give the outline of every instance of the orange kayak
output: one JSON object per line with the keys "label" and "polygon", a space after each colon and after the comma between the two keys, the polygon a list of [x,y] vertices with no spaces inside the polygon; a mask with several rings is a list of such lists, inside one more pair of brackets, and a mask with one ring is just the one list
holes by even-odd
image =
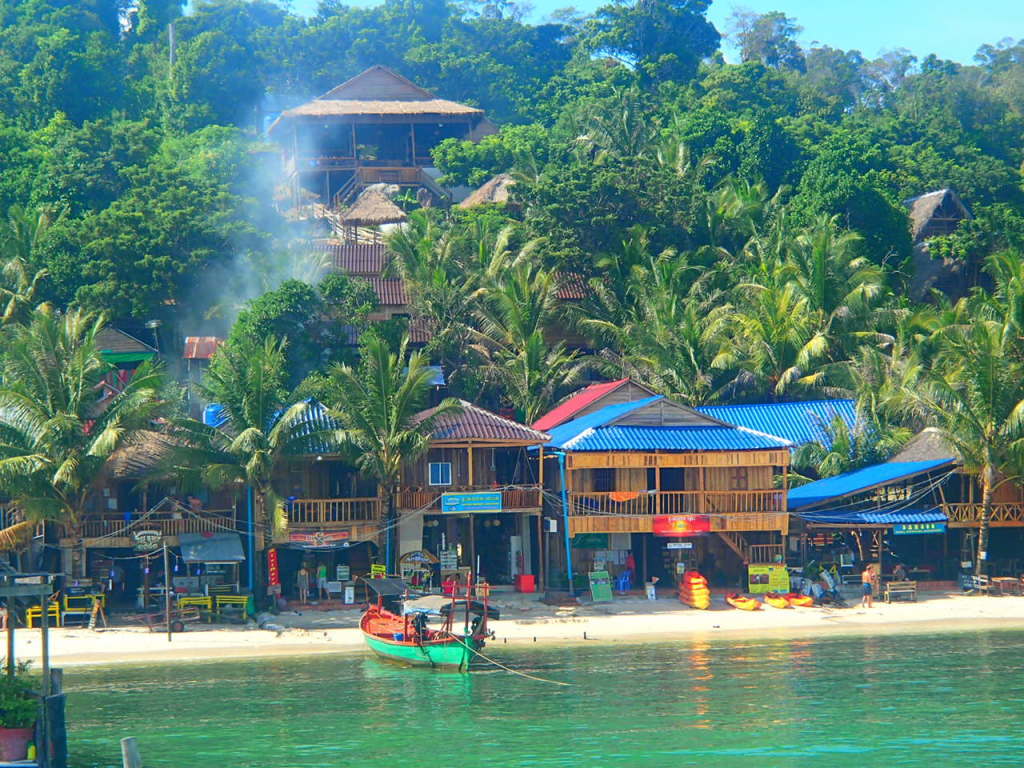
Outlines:
{"label": "orange kayak", "polygon": [[814,605],[814,601],[812,597],[798,593],[787,593],[784,597],[788,602],[790,606],[805,607],[811,607]]}
{"label": "orange kayak", "polygon": [[750,611],[760,610],[762,606],[761,602],[755,599],[737,593],[727,594],[725,599],[728,604],[738,609]]}
{"label": "orange kayak", "polygon": [[784,596],[777,593],[768,592],[764,596],[764,603],[778,609],[787,609],[791,607],[789,600]]}

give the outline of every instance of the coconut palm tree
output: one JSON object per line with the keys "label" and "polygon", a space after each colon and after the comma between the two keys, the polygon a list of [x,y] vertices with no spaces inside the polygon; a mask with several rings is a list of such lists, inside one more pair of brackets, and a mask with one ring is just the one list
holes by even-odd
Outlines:
{"label": "coconut palm tree", "polygon": [[120,392],[101,402],[100,393],[104,377],[112,368],[104,361],[96,339],[105,322],[101,315],[76,309],[62,314],[46,303],[33,312],[26,323],[6,326],[3,341],[4,351],[0,392],[0,486],[28,519],[57,521],[74,527],[82,517],[109,462],[118,449],[143,438],[153,427],[154,420],[169,413],[170,405],[162,393],[166,379],[158,365],[142,364]]}
{"label": "coconut palm tree", "polygon": [[395,566],[394,536],[397,523],[395,496],[403,465],[416,460],[428,450],[436,419],[460,409],[458,401],[450,398],[443,401],[425,417],[419,414],[424,406],[432,375],[421,352],[408,353],[408,337],[403,339],[397,351],[392,351],[386,341],[376,336],[371,336],[361,350],[358,369],[340,363],[332,369],[330,380],[329,414],[339,423],[337,434],[340,448],[350,453],[359,469],[377,480],[387,511],[385,523],[386,563],[390,573]]}
{"label": "coconut palm tree", "polygon": [[6,221],[0,221],[0,325],[26,320],[34,305],[40,284],[49,274],[45,269],[36,270],[32,268],[34,254],[40,242],[54,222],[58,220],[62,214],[46,207],[27,209],[16,205],[9,208]]}

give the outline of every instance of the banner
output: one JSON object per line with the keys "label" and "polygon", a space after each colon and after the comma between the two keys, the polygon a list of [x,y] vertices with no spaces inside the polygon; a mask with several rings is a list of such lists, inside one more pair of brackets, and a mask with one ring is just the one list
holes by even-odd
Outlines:
{"label": "banner", "polygon": [[591,594],[593,602],[611,602],[613,599],[610,576],[607,571],[593,571],[588,574]]}
{"label": "banner", "polygon": [[762,565],[750,564],[748,568],[748,593],[765,593],[769,592],[786,593],[790,592],[790,578],[787,568],[782,564],[772,565],[766,564]]}
{"label": "banner", "polygon": [[652,530],[653,535],[671,537],[685,537],[710,532],[710,518],[706,515],[661,515],[653,517]]}
{"label": "banner", "polygon": [[445,514],[475,513],[486,512],[493,513],[502,511],[502,493],[499,491],[489,492],[445,493],[441,497],[441,512]]}
{"label": "banner", "polygon": [[926,522],[924,523],[895,523],[893,526],[893,535],[929,534],[936,533],[944,533],[946,530],[946,522]]}
{"label": "banner", "polygon": [[300,544],[310,548],[323,547],[328,547],[337,542],[348,540],[351,535],[350,531],[319,531],[315,532],[289,532],[289,542]]}
{"label": "banner", "polygon": [[277,550],[272,548],[268,550],[267,556],[268,560],[268,584],[271,586],[280,586],[280,578],[278,556]]}

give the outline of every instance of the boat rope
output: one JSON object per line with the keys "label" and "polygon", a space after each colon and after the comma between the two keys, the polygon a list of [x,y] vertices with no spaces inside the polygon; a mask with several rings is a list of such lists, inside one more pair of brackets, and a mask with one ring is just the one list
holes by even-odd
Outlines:
{"label": "boat rope", "polygon": [[561,686],[569,686],[572,684],[565,682],[557,681],[525,673],[508,667],[487,656],[465,643],[455,635],[451,635],[453,639],[468,650],[488,662],[503,670],[522,677],[533,680]]}

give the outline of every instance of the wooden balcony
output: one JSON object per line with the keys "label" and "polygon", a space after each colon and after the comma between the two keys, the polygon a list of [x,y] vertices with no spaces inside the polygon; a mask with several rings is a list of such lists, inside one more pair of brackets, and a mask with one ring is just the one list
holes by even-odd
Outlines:
{"label": "wooden balcony", "polygon": [[237,524],[233,517],[224,514],[227,509],[193,514],[169,515],[153,515],[143,518],[135,518],[128,522],[122,516],[89,516],[81,522],[76,530],[66,526],[61,535],[61,540],[73,540],[79,537],[86,541],[86,546],[105,546],[112,547],[131,546],[129,542],[133,533],[140,530],[159,531],[164,537],[175,537],[183,533],[211,533],[228,532],[238,530]]}
{"label": "wooden balcony", "polygon": [[[396,497],[396,507],[402,510],[424,510],[428,513],[440,511],[441,494],[448,493],[489,492],[499,490],[488,486],[438,486],[423,490],[401,489]],[[522,487],[501,489],[503,510],[512,511],[539,510],[541,506],[541,490],[539,486],[520,486]]]}
{"label": "wooden balcony", "polygon": [[381,500],[375,497],[328,499],[298,499],[285,503],[284,508],[288,528],[296,530],[309,529],[324,530],[350,528],[353,523],[363,523],[379,521],[382,517],[382,509]]}
{"label": "wooden balcony", "polygon": [[[978,527],[983,513],[983,505],[979,503],[957,503],[953,504],[943,504],[942,508],[948,518],[948,527],[953,528]],[[1024,501],[1013,503],[996,503],[992,505],[992,511],[990,521],[991,527],[1024,527]]]}
{"label": "wooden balcony", "polygon": [[575,492],[569,494],[570,533],[607,532],[651,532],[653,518],[658,515],[707,515],[711,532],[770,531],[787,532],[789,519],[786,509],[785,494],[780,490],[757,490],[753,491],[657,491],[617,492]]}

